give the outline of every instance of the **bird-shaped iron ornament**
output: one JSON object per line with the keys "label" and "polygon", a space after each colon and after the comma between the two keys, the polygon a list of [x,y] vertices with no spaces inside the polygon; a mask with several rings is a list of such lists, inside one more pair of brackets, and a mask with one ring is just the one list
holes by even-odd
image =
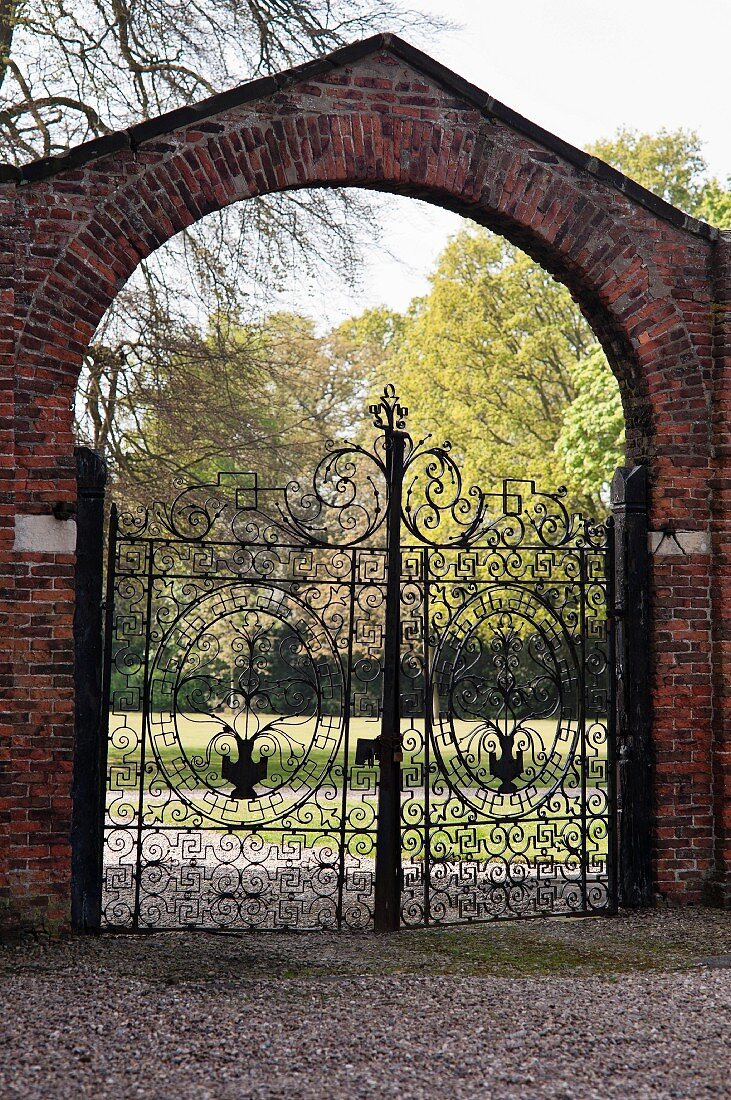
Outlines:
{"label": "bird-shaped iron ornament", "polygon": [[237,800],[257,800],[259,795],[254,788],[256,784],[267,777],[268,765],[268,757],[263,755],[256,762],[252,758],[256,738],[244,739],[228,724],[222,722],[223,728],[221,732],[231,736],[236,742],[238,753],[236,761],[228,753],[221,753],[221,772],[224,779],[233,784],[233,790],[227,797]]}

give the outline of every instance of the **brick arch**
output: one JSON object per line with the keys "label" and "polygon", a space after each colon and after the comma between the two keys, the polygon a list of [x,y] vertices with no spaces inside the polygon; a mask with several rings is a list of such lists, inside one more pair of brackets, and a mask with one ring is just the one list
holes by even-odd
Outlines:
{"label": "brick arch", "polygon": [[[387,115],[353,109],[325,116],[314,112],[297,124],[263,111],[252,121],[207,124],[195,141],[196,130],[172,135],[173,142],[150,143],[142,160],[127,153],[103,165],[118,181],[74,228],[55,265],[31,295],[20,341],[38,317],[59,316],[52,338],[65,364],[66,383],[79,368],[92,333],[124,283],[144,259],[186,227],[235,202],[273,192],[305,187],[358,186],[420,198],[459,213],[515,242],[569,288],[606,351],[620,385],[628,423],[630,457],[641,462],[652,452],[653,408],[646,377],[657,367],[657,336],[675,325],[685,329],[684,318],[660,272],[648,265],[647,226],[633,227],[609,187],[589,189],[585,180],[560,170],[533,145],[479,120],[475,112],[460,112],[460,129],[437,118],[412,127],[407,158],[398,153],[399,129]],[[682,354],[695,359],[692,340],[684,332]],[[47,343],[42,365],[45,370],[50,347]]]}
{"label": "brick arch", "polygon": [[[360,186],[412,196],[449,208],[508,237],[569,287],[606,351],[620,384],[626,413],[629,459],[650,462],[653,526],[681,533],[654,558],[653,735],[657,759],[655,872],[658,888],[672,898],[698,900],[709,883],[722,883],[729,763],[723,736],[725,635],[711,630],[712,599],[721,614],[731,602],[722,545],[730,526],[721,471],[729,415],[721,395],[728,356],[728,242],[608,167],[565,144],[396,38],[382,35],[277,77],[268,78],[71,151],[67,157],[0,172],[1,308],[11,338],[0,344],[11,430],[5,439],[14,464],[0,469],[5,510],[0,515],[0,561],[15,587],[1,599],[0,613],[18,626],[11,652],[13,758],[22,770],[3,806],[25,838],[0,872],[0,886],[19,915],[43,911],[62,922],[68,916],[68,826],[73,720],[72,666],[73,556],[60,547],[30,548],[17,539],[18,522],[46,518],[52,504],[76,497],[72,463],[71,401],[85,350],[107,308],[141,260],[184,228],[218,209],[256,195],[303,187]],[[719,549],[713,558],[708,540],[715,531]],[[51,778],[39,779],[41,756]],[[50,594],[54,616],[42,614]]]}

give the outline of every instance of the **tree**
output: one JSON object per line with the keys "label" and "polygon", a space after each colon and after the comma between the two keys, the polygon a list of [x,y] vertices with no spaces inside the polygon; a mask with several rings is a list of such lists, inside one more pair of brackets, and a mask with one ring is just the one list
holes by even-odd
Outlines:
{"label": "tree", "polygon": [[645,187],[687,213],[723,228],[731,225],[731,193],[728,182],[725,188],[714,178],[709,178],[707,162],[703,154],[703,143],[696,132],[680,129],[673,131],[662,130],[653,135],[625,128],[619,130],[612,138],[600,140],[589,146],[587,151],[610,164]]}
{"label": "tree", "polygon": [[[242,333],[259,331],[267,314],[261,303],[250,301],[242,274],[245,255],[239,263],[229,255],[236,246],[225,223],[207,227],[208,238],[199,234],[182,237],[178,254],[155,258],[143,265],[106,314],[87,353],[77,390],[76,413],[77,435],[81,441],[103,452],[109,461],[118,496],[169,477],[176,471],[174,447],[166,459],[158,443],[154,444],[159,467],[157,476],[152,473],[152,450],[140,466],[140,458],[145,449],[141,433],[165,408],[170,424],[169,441],[186,438],[189,425],[208,403],[217,406],[221,425],[231,423],[241,409],[257,408],[261,394],[258,380],[264,365],[248,339],[242,343]],[[299,246],[302,262],[312,261],[313,248],[308,248],[309,234],[298,245],[284,233],[275,236],[272,246],[283,256],[286,245],[292,254]],[[175,370],[186,380],[189,364],[206,363],[207,373],[186,385],[173,382]],[[274,436],[260,431],[256,435],[258,449],[276,446]],[[326,225],[318,234],[312,231],[314,247],[330,239]],[[237,386],[221,388],[220,382],[238,369]],[[211,436],[201,447],[213,446]],[[353,241],[342,243],[350,252]],[[258,247],[259,263],[264,249]]]}
{"label": "tree", "polygon": [[367,0],[74,0],[0,0],[0,87],[4,101],[0,119],[0,157],[14,162],[63,152],[69,146],[197,100],[245,81],[301,62],[385,26],[423,29],[437,22],[402,6],[397,0],[383,0],[377,6]]}
{"label": "tree", "polygon": [[354,404],[350,379],[331,358],[327,342],[316,334],[313,320],[299,315],[279,313],[238,325],[228,316],[213,317],[204,335],[194,326],[162,333],[154,339],[154,356],[144,346],[128,347],[128,355],[143,358],[124,377],[134,384],[119,391],[116,422],[106,444],[117,470],[116,497],[132,502],[168,497],[173,477],[180,476],[189,483],[210,483],[220,471],[256,471],[263,484],[284,484],[294,476],[312,469],[325,451],[326,441],[334,432],[343,408]]}
{"label": "tree", "polygon": [[368,422],[365,412],[369,396],[381,378],[381,369],[403,334],[407,318],[398,312],[383,306],[369,309],[358,316],[347,319],[326,335],[323,342],[332,365],[333,375],[348,383],[347,391],[350,395],[348,403],[341,402],[339,410],[340,422],[338,434],[340,438],[358,439]]}
{"label": "tree", "polygon": [[[360,340],[378,384],[394,379],[406,404],[412,406],[411,422],[414,433],[431,432],[439,439],[450,435],[469,478],[492,490],[502,477],[533,477],[547,489],[567,484],[573,505],[597,515],[605,510],[609,481],[622,456],[624,441],[623,414],[618,386],[600,347],[569,293],[523,253],[485,231],[472,228],[459,233],[440,256],[427,296],[413,303],[405,318],[388,320],[393,338],[380,348],[370,339]],[[731,192],[709,176],[698,135],[682,130],[649,135],[623,129],[614,138],[594,143],[589,150],[687,212],[723,226],[731,224]],[[373,328],[373,311],[349,328],[354,337]]]}
{"label": "tree", "polygon": [[707,182],[704,188],[701,203],[699,207],[698,216],[713,225],[723,229],[731,229],[731,176],[727,181],[725,187],[720,184],[718,180],[712,179]]}
{"label": "tree", "polygon": [[[427,296],[415,302],[401,324],[392,326],[397,334],[376,371],[379,383],[393,379],[410,411],[411,434],[432,433],[438,442],[449,437],[470,480],[493,492],[504,477],[535,477],[545,489],[554,489],[567,480],[567,471],[556,445],[565,428],[564,417],[578,396],[579,367],[596,349],[594,335],[567,291],[524,253],[484,230],[469,227],[454,237],[439,259]],[[608,472],[595,482],[591,477],[573,476],[574,504],[594,513],[601,508],[600,489],[620,457],[617,447],[606,458]],[[607,367],[607,385],[618,388]]]}
{"label": "tree", "polygon": [[624,415],[618,386],[604,354],[599,347],[595,347],[586,358],[578,362],[572,372],[576,396],[563,410],[561,427],[554,445],[554,453],[562,469],[563,478],[572,500],[591,498],[594,503],[598,494],[602,504],[607,504],[610,479],[615,467],[621,463],[624,444]]}
{"label": "tree", "polygon": [[[197,100],[247,80],[306,60],[375,30],[407,26],[418,32],[439,22],[404,8],[397,0],[145,0],[0,0],[0,159],[19,163],[38,156],[62,154],[69,146]],[[372,239],[377,229],[370,205],[348,189],[319,189],[255,198],[212,216],[181,234],[144,263],[113,305],[89,353],[76,410],[79,439],[109,451],[117,471],[122,453],[112,443],[127,431],[117,420],[129,413],[129,394],[145,390],[133,372],[156,355],[165,361],[167,331],[182,331],[193,317],[203,333],[211,315],[252,319],[294,266],[307,273],[326,263],[353,281],[361,236]]]}

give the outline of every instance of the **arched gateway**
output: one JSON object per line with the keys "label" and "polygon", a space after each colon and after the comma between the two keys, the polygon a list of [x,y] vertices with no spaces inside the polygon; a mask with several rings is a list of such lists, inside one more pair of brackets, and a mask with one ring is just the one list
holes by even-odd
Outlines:
{"label": "arched gateway", "polygon": [[[85,348],[114,296],[142,259],[185,226],[234,201],[287,188],[338,185],[366,186],[418,197],[460,212],[516,242],[569,287],[600,339],[620,383],[627,420],[627,463],[649,468],[651,582],[638,607],[625,607],[622,661],[627,664],[619,748],[627,791],[645,784],[644,740],[650,716],[641,688],[643,651],[636,645],[650,600],[649,699],[652,705],[652,868],[654,888],[678,902],[727,897],[730,759],[726,717],[731,696],[724,675],[730,648],[725,624],[731,592],[728,552],[731,433],[731,237],[684,215],[604,164],[563,143],[392,35],[381,35],[285,73],[263,79],[21,169],[3,167],[0,186],[3,448],[0,528],[3,578],[0,608],[5,626],[1,811],[4,837],[0,866],[4,923],[69,924],[71,889],[71,819],[74,754],[74,519],[63,518],[76,498],[71,406]],[[634,554],[643,502],[629,476],[623,523]],[[633,827],[625,806],[626,860],[633,862]],[[76,761],[77,785],[88,763],[80,751]],[[641,553],[629,569],[642,569]]]}

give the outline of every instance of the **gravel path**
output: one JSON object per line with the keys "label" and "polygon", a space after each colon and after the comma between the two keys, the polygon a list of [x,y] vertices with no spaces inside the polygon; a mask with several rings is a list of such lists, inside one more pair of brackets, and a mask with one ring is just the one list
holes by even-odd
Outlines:
{"label": "gravel path", "polygon": [[501,1100],[730,1097],[731,973],[731,913],[703,910],[660,910],[616,918],[555,920],[401,933],[390,937],[318,934],[252,934],[160,933],[148,937],[112,936],[70,939],[59,943],[18,942],[0,950],[0,1000],[4,1032],[0,1048],[0,1096],[5,1100],[150,1097],[199,1100],[316,1100],[497,1098]]}

